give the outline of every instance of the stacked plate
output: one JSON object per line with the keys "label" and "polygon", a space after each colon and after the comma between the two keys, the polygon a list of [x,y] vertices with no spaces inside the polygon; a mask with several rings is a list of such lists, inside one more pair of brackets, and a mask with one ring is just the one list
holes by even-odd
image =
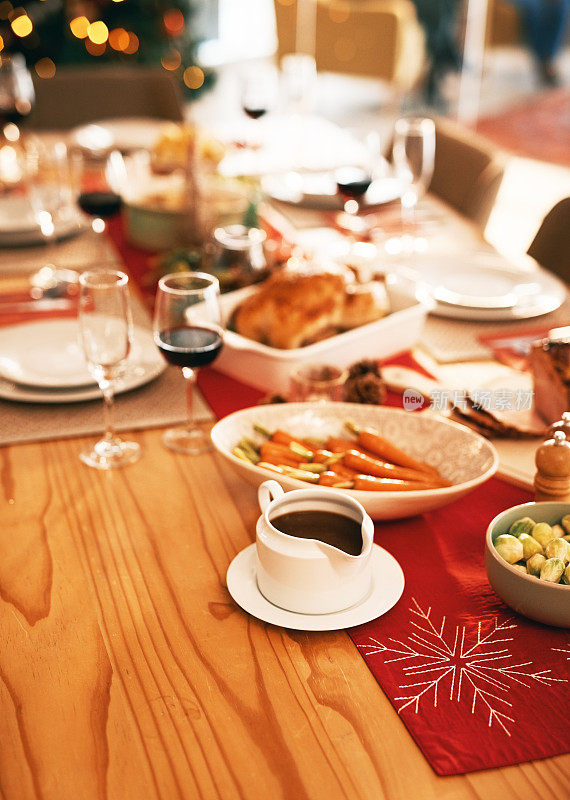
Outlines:
{"label": "stacked plate", "polygon": [[[6,197],[0,199],[0,247],[32,246],[44,243],[44,238],[28,200],[24,197]],[[85,225],[83,217],[78,210],[70,208],[64,217],[54,218],[54,235],[56,239],[63,239],[80,232]]]}
{"label": "stacked plate", "polygon": [[414,256],[414,262],[401,268],[401,274],[418,284],[430,295],[434,303],[431,313],[444,317],[478,321],[511,321],[536,317],[553,311],[561,306],[565,299],[567,292],[565,284],[528,257],[520,265],[511,262],[500,254],[489,250],[458,255]]}
{"label": "stacked plate", "polygon": [[[101,392],[88,369],[79,341],[79,329],[77,319],[62,319],[29,322],[0,329],[0,397],[13,401],[47,403],[70,403],[101,398]],[[116,393],[122,393],[146,384],[158,376],[167,366],[159,354],[150,331],[135,326],[133,344],[122,378],[117,381]]]}

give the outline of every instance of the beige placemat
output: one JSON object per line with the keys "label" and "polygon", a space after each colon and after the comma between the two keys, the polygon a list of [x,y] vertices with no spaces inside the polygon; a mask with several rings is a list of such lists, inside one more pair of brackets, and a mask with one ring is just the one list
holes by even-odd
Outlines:
{"label": "beige placemat", "polygon": [[[85,402],[75,403],[49,404],[14,402],[0,399],[0,445],[92,435],[100,435],[103,430],[103,398]],[[115,401],[115,421],[117,430],[132,430],[164,426],[184,422],[186,414],[184,379],[176,368],[168,367],[165,372],[146,386],[118,395]],[[212,412],[197,389],[194,403],[196,419],[201,420],[213,419]]]}
{"label": "beige placemat", "polygon": [[[17,402],[0,399],[0,446],[18,443],[101,434],[103,429],[103,398],[79,403],[46,404]],[[184,421],[186,417],[186,405],[184,379],[176,368],[168,367],[164,373],[150,383],[131,391],[117,395],[115,403],[115,421],[117,430],[131,430],[172,425]],[[108,242],[106,253],[101,246],[106,244],[96,239],[94,232],[88,231],[59,244],[50,250],[58,266],[67,266],[81,269],[93,259],[95,253],[108,259],[107,264],[120,264],[113,247]],[[45,262],[46,248],[4,249],[0,251],[0,276],[31,273]],[[147,312],[135,293],[131,291],[131,302],[134,324],[150,330],[151,322]],[[213,419],[212,411],[196,389],[195,412],[197,420]]]}

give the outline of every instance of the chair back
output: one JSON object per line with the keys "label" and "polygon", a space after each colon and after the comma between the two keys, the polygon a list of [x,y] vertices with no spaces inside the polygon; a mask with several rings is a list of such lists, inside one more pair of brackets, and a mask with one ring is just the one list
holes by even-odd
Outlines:
{"label": "chair back", "polygon": [[96,66],[87,68],[60,67],[54,77],[46,79],[35,77],[36,103],[27,123],[32,130],[63,130],[100,120],[125,117],[146,117],[176,121],[183,121],[183,105],[180,90],[173,77],[162,68],[148,67]]}
{"label": "chair back", "polygon": [[539,264],[553,273],[570,285],[570,196],[555,204],[545,217],[528,249],[528,254],[534,258]]}
{"label": "chair back", "polygon": [[442,119],[436,121],[436,146],[434,172],[429,191],[438,196],[461,213],[484,229],[490,215],[504,174],[505,160],[503,153],[482,138],[450,121]]}

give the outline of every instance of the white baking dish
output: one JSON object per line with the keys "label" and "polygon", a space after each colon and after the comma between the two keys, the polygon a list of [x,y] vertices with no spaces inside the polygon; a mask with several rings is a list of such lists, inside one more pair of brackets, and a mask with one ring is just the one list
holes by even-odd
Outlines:
{"label": "white baking dish", "polygon": [[[301,348],[286,350],[274,348],[248,339],[230,330],[226,331],[223,350],[215,363],[216,369],[264,391],[287,394],[289,390],[290,375],[294,368],[303,363],[330,363],[344,368],[363,358],[378,359],[385,358],[412,347],[418,339],[429,307],[414,292],[412,285],[390,274],[385,281],[392,311],[382,319],[350,330]],[[221,300],[224,319],[228,320],[233,310],[246,296],[258,290],[255,286],[242,289],[223,295]]]}

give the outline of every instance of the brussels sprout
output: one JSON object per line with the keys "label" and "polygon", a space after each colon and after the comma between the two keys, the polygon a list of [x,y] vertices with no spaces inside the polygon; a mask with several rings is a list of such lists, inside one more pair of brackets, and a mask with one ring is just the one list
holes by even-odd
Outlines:
{"label": "brussels sprout", "polygon": [[570,564],[568,565],[567,565],[560,582],[566,585],[570,585]]}
{"label": "brussels sprout", "polygon": [[523,558],[525,561],[535,554],[543,554],[543,548],[540,543],[529,534],[523,533],[518,537],[523,546]]}
{"label": "brussels sprout", "polygon": [[570,534],[570,514],[566,514],[568,515],[563,516],[560,522],[560,523],[566,532]]}
{"label": "brussels sprout", "polygon": [[523,546],[519,539],[509,534],[500,534],[494,542],[495,548],[501,557],[510,564],[513,564],[523,558]]}
{"label": "brussels sprout", "polygon": [[566,565],[570,560],[570,545],[561,538],[553,539],[546,545],[544,551],[547,559],[556,558],[562,560]]}
{"label": "brussels sprout", "polygon": [[538,553],[530,558],[526,563],[527,569],[528,574],[539,578],[542,566],[546,561],[545,556]]}
{"label": "brussels sprout", "polygon": [[566,533],[566,532],[563,527],[559,524],[556,524],[552,526],[553,536],[553,538],[559,538],[563,537]]}
{"label": "brussels sprout", "polygon": [[556,558],[550,558],[545,561],[540,570],[540,579],[547,582],[558,583],[565,570],[564,562],[560,559]]}
{"label": "brussels sprout", "polygon": [[513,536],[517,537],[524,533],[531,533],[532,530],[535,524],[533,520],[528,517],[524,517],[515,521],[510,527],[508,533]]}
{"label": "brussels sprout", "polygon": [[567,542],[570,544],[570,534],[568,534],[561,537],[559,538],[562,538]]}
{"label": "brussels sprout", "polygon": [[527,574],[526,564],[523,562],[518,562],[512,565],[515,569],[516,569],[524,574]]}
{"label": "brussels sprout", "polygon": [[548,542],[555,537],[551,526],[546,523],[542,522],[534,525],[531,534],[544,548]]}

